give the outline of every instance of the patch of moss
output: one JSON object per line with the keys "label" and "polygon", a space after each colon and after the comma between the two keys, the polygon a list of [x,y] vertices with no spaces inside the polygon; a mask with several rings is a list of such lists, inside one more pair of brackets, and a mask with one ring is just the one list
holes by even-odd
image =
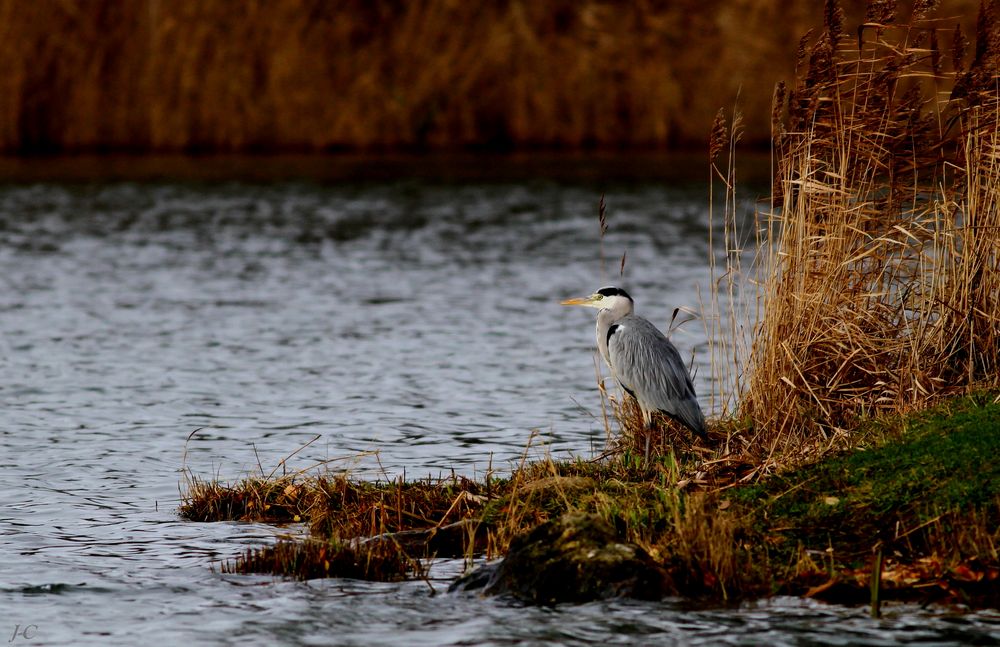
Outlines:
{"label": "patch of moss", "polygon": [[877,543],[892,544],[895,550],[915,552],[928,548],[912,530],[951,512],[985,511],[996,517],[1000,481],[1000,405],[976,396],[952,401],[913,417],[882,423],[884,441],[877,446],[840,455],[748,487],[737,489],[729,497],[752,510],[757,530],[791,539],[783,544],[794,547],[799,543],[810,549],[834,549],[854,556],[865,552]]}

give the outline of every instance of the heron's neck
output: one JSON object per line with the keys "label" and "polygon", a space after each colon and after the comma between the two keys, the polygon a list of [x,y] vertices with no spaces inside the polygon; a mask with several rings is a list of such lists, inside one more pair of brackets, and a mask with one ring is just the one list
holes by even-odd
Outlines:
{"label": "heron's neck", "polygon": [[609,326],[616,321],[633,313],[633,306],[631,301],[623,298],[615,298],[613,303],[608,307],[601,309],[598,314],[598,321],[607,321]]}
{"label": "heron's neck", "polygon": [[598,312],[596,328],[596,340],[599,352],[606,363],[611,366],[608,350],[607,340],[610,327],[615,323],[632,312],[632,308],[626,306],[603,309]]}
{"label": "heron's neck", "polygon": [[602,310],[598,312],[597,321],[597,327],[599,332],[603,330],[605,334],[610,326],[616,321],[622,318],[623,314],[612,310]]}

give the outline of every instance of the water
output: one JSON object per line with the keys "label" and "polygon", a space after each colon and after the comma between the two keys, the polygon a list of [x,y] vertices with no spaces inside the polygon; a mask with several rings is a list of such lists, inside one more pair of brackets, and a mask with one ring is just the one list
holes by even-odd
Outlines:
{"label": "water", "polygon": [[[559,299],[587,294],[616,275],[621,251],[628,249],[625,280],[642,314],[665,327],[675,306],[699,307],[696,287],[707,288],[705,189],[698,185],[616,179],[603,187],[592,177],[487,181],[484,172],[443,182],[439,178],[260,182],[184,181],[30,183],[0,187],[0,403],[4,413],[0,445],[0,640],[29,644],[257,644],[430,645],[519,644],[895,644],[907,639],[939,645],[1000,643],[1000,614],[959,616],[942,609],[890,608],[887,620],[872,621],[861,611],[784,598],[734,609],[693,610],[674,600],[656,604],[618,601],[551,609],[527,609],[501,600],[443,594],[462,564],[453,560],[433,564],[430,582],[381,584],[342,580],[302,582],[219,574],[212,565],[291,530],[253,524],[183,522],[176,514],[183,467],[198,475],[234,478],[261,465],[268,472],[298,448],[287,470],[327,459],[362,476],[466,473],[508,468],[537,429],[535,453],[590,455],[605,442],[594,378],[592,312],[558,307]],[[709,390],[707,341],[697,321],[672,334],[686,357],[693,351],[699,392]],[[608,269],[601,276],[595,212],[600,190],[606,190],[612,226],[604,244]]]}

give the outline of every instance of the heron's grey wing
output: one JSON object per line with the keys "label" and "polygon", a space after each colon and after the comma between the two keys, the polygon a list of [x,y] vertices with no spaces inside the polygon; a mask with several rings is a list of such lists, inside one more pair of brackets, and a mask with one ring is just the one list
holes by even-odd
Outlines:
{"label": "heron's grey wing", "polygon": [[618,321],[608,330],[608,352],[612,370],[621,385],[634,395],[641,405],[650,410],[659,410],[675,418],[698,435],[705,438],[704,416],[698,403],[690,377],[676,348],[653,324],[640,317],[632,315]]}

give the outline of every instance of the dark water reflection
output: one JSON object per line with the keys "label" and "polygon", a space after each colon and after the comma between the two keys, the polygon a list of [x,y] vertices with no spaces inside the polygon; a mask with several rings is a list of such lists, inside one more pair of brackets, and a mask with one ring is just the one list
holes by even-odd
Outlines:
{"label": "dark water reflection", "polygon": [[[1000,641],[1000,619],[990,614],[959,618],[938,610],[898,609],[878,623],[858,612],[787,599],[733,610],[690,611],[678,605],[617,602],[552,609],[523,609],[499,601],[431,594],[426,582],[387,585],[345,581],[303,583],[218,575],[207,566],[290,530],[250,524],[182,523],[175,514],[183,459],[196,474],[233,477],[262,463],[266,469],[318,435],[291,463],[291,468],[330,458],[364,476],[449,472],[482,473],[491,463],[501,470],[520,455],[533,428],[541,431],[542,452],[587,454],[603,444],[594,379],[591,314],[559,308],[558,299],[587,293],[601,283],[594,213],[599,191],[606,188],[613,226],[605,242],[610,267],[628,249],[626,283],[645,315],[664,326],[674,306],[698,307],[697,286],[706,287],[705,189],[636,182],[591,186],[589,182],[368,182],[358,183],[90,183],[10,185],[0,190],[0,351],[4,369],[0,384],[0,537],[2,641],[29,624],[40,643],[134,644],[146,639],[191,644],[810,644],[893,644],[907,638],[935,644]],[[695,354],[699,391],[709,389],[705,334],[696,321],[674,333],[679,346]],[[435,564],[438,591],[461,564]]]}

